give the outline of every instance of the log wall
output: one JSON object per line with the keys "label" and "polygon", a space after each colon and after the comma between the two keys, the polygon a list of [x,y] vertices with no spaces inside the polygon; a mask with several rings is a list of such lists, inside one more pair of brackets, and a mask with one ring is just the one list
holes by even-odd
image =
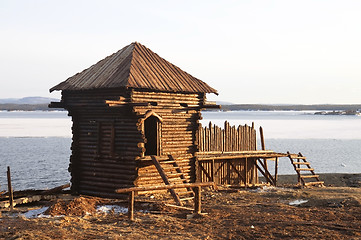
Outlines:
{"label": "log wall", "polygon": [[[195,159],[194,155],[197,150],[196,138],[196,134],[199,127],[200,111],[200,107],[204,102],[204,94],[195,94],[169,93],[142,91],[132,91],[131,98],[133,103],[150,103],[153,105],[147,106],[138,106],[134,107],[134,111],[137,115],[141,116],[145,115],[148,111],[152,111],[156,113],[163,119],[160,128],[160,156],[173,155],[188,181],[195,182]],[[142,186],[158,184],[164,183],[154,165],[147,160],[138,160],[138,177],[135,183],[138,186]],[[170,175],[175,172],[169,172]]]}
{"label": "log wall", "polygon": [[191,182],[195,180],[195,171],[196,133],[199,126],[198,121],[200,117],[200,107],[204,102],[204,94],[195,94],[169,93],[145,91],[138,91],[123,89],[113,90],[62,91],[62,103],[69,112],[73,122],[72,133],[73,131],[72,152],[69,169],[71,173],[72,190],[77,193],[107,197],[119,197],[114,193],[114,189],[132,186],[142,186],[163,183],[154,165],[150,164],[145,155],[145,142],[144,121],[150,110],[162,119],[160,126],[160,155],[174,155],[177,162],[187,179]]}
{"label": "log wall", "polygon": [[144,138],[137,126],[138,118],[132,111],[131,107],[127,106],[111,108],[105,104],[105,100],[119,100],[119,98],[129,98],[129,93],[125,91],[83,91],[69,92],[63,91],[62,99],[72,118],[73,124],[72,131],[73,135],[72,148],[72,154],[70,158],[70,165],[69,169],[71,173],[72,190],[77,193],[107,197],[119,197],[113,191],[119,187],[125,187],[134,186],[134,182],[136,178],[136,164],[134,159],[140,156],[143,150],[139,143],[144,143]]}

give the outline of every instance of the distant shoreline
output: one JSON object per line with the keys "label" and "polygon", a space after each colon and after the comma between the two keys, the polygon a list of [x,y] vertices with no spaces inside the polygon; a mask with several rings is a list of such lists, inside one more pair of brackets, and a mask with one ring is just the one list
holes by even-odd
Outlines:
{"label": "distant shoreline", "polygon": [[65,111],[64,109],[60,108],[50,108],[49,109],[48,104],[0,104],[0,111]]}
{"label": "distant shoreline", "polygon": [[[230,105],[222,105],[221,111],[320,111],[331,112],[339,113],[340,112],[354,112],[356,113],[361,111],[361,104],[349,104],[351,105],[343,104],[327,104],[305,105],[277,105],[255,104],[234,104]],[[48,103],[44,104],[19,104],[8,103],[4,104],[0,104],[0,110],[3,111],[61,111],[65,109],[59,108],[49,108]],[[208,111],[219,111],[217,110],[205,110]],[[340,114],[334,114],[337,115],[342,115]]]}
{"label": "distant shoreline", "polygon": [[303,105],[299,105],[295,104],[291,105],[277,105],[257,104],[234,104],[230,105],[222,105],[221,111],[236,111],[240,110],[257,111],[357,111],[361,110],[361,104],[325,104]]}

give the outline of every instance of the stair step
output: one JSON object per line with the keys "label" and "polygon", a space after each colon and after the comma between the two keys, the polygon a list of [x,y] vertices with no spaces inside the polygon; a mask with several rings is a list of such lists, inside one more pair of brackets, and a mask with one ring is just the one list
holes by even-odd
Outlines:
{"label": "stair step", "polygon": [[302,175],[299,177],[304,178],[317,178],[320,176],[318,175]]}
{"label": "stair step", "polygon": [[296,165],[310,165],[310,163],[308,162],[294,162],[291,164]]}
{"label": "stair step", "polygon": [[295,157],[291,157],[294,159],[304,159],[305,161],[306,157],[302,156],[297,156]]}
{"label": "stair step", "polygon": [[179,177],[183,175],[183,173],[166,173],[168,178],[177,177]]}
{"label": "stair step", "polygon": [[192,194],[193,196],[194,192],[192,191],[185,191],[181,192],[177,192],[178,195],[183,195]]}
{"label": "stair step", "polygon": [[193,197],[188,197],[186,198],[180,198],[180,201],[185,201],[192,200],[195,198]]}
{"label": "stair step", "polygon": [[180,181],[174,181],[173,179],[169,182],[172,184],[183,184],[188,182]]}
{"label": "stair step", "polygon": [[177,168],[172,165],[162,165],[161,163],[161,168],[162,166],[163,170],[175,169]]}
{"label": "stair step", "polygon": [[296,168],[296,171],[314,171],[314,169],[312,168]]}
{"label": "stair step", "polygon": [[316,185],[323,185],[324,183],[324,181],[319,181],[315,182],[308,182],[304,184],[305,186]]}
{"label": "stair step", "polygon": [[165,164],[176,163],[176,161],[172,160],[166,160],[164,161],[160,161],[160,164]]}

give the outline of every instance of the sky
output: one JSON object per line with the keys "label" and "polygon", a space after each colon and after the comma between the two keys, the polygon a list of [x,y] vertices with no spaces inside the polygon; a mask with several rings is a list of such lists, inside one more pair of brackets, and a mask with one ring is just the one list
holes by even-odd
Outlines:
{"label": "sky", "polygon": [[361,104],[361,1],[355,0],[256,0],[219,1],[209,0],[187,0],[177,1],[145,0],[131,1],[89,0],[85,1],[65,0],[60,1],[38,0],[0,0],[0,98],[18,98],[28,96],[38,96],[60,98],[60,92],[49,93],[50,88],[135,41],[139,42],[172,63],[218,90],[219,96],[209,94],[207,99],[234,103],[263,104]]}

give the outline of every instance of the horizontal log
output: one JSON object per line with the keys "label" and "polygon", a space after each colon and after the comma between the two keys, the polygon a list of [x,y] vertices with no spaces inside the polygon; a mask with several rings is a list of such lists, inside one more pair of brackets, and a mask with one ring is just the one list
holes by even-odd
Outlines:
{"label": "horizontal log", "polygon": [[85,157],[80,159],[80,162],[85,161],[82,163],[87,164],[97,166],[101,164],[102,165],[109,167],[114,167],[121,166],[125,168],[128,166],[131,167],[136,166],[137,163],[135,161],[129,160],[114,160],[110,158],[112,157],[106,158],[99,157],[93,158],[85,158]]}
{"label": "horizontal log", "polygon": [[103,177],[108,178],[116,178],[126,180],[132,180],[134,181],[136,177],[135,175],[116,174],[114,174],[102,172],[84,171],[80,171],[82,172],[78,173],[80,177],[81,176]]}
{"label": "horizontal log", "polygon": [[202,187],[211,186],[215,186],[213,182],[205,182],[201,183],[189,183],[173,185],[164,185],[145,187],[137,187],[118,189],[114,191],[117,193],[125,193],[133,191],[135,192],[140,191],[160,190],[169,189],[183,188]]}
{"label": "horizontal log", "polygon": [[191,97],[200,97],[201,95],[197,93],[172,93],[162,92],[144,91],[132,91],[130,95],[131,97],[140,96],[156,96],[158,97],[163,96],[186,97],[184,96]]}
{"label": "horizontal log", "polygon": [[81,180],[93,182],[104,182],[118,184],[128,185],[132,185],[134,181],[134,180],[123,179],[119,178],[113,178],[97,177],[81,176]]}
{"label": "horizontal log", "polygon": [[[120,161],[133,161],[139,158],[140,154],[140,151],[137,152],[133,151],[127,152],[123,151],[121,152],[116,152],[116,155],[114,156],[101,156],[102,162],[104,162],[104,160],[109,160],[113,161],[117,163]],[[86,159],[93,160],[97,158],[98,158],[98,156],[95,152],[89,151],[82,151],[81,153],[80,151],[80,156],[82,159]]]}
{"label": "horizontal log", "polygon": [[166,95],[162,95],[156,94],[158,95],[142,94],[136,94],[131,96],[132,101],[143,100],[152,100],[156,99],[160,100],[179,101],[183,100],[184,101],[192,101],[201,102],[199,97],[197,96],[192,96],[188,95],[188,96]]}
{"label": "horizontal log", "polygon": [[107,188],[114,189],[122,187],[122,185],[125,185],[123,184],[119,184],[103,182],[89,181],[81,180],[79,181],[80,185],[88,185],[95,186],[103,188],[105,187]]}
{"label": "horizontal log", "polygon": [[90,172],[98,172],[123,175],[136,175],[135,168],[131,169],[132,168],[125,169],[122,167],[114,168],[110,168],[103,166],[96,166],[98,167],[90,166],[86,166],[83,164],[80,165],[76,167],[76,169],[81,171],[82,173],[83,171]]}
{"label": "horizontal log", "polygon": [[87,190],[83,190],[78,192],[81,194],[92,196],[103,197],[107,198],[122,199],[128,199],[128,195],[126,194],[108,193],[101,192],[97,191]]}

